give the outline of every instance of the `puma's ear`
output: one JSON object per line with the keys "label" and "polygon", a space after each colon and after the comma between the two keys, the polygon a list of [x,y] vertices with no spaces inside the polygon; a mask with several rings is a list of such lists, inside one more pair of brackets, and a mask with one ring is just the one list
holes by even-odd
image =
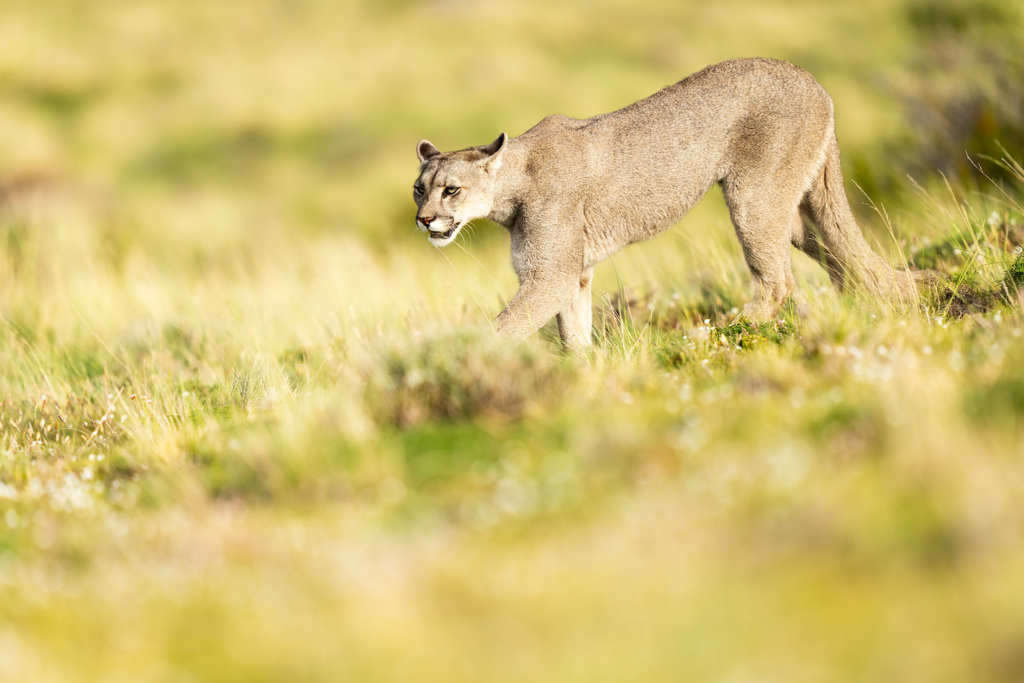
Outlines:
{"label": "puma's ear", "polygon": [[421,140],[417,146],[417,155],[421,163],[424,163],[436,155],[440,154],[440,152],[433,144],[426,140]]}
{"label": "puma's ear", "polygon": [[501,166],[503,154],[507,146],[508,138],[507,134],[503,132],[495,141],[479,149],[485,156],[479,163],[483,166],[484,170],[490,173],[497,171]]}

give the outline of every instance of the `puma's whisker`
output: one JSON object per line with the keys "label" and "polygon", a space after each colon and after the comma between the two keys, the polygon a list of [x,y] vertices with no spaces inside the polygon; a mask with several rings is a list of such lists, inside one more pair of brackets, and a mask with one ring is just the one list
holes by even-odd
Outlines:
{"label": "puma's whisker", "polygon": [[500,288],[487,268],[468,250],[460,244],[456,243],[456,246],[463,250],[468,255],[479,265],[491,281],[505,305],[508,306],[508,301],[501,292]]}

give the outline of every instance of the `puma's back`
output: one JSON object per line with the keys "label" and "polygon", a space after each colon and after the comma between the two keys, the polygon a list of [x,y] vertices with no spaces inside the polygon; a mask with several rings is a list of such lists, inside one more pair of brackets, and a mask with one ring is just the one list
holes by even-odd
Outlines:
{"label": "puma's back", "polygon": [[[549,117],[519,138],[531,149],[531,175],[544,190],[556,186],[582,199],[596,242],[614,249],[655,235],[676,223],[701,198],[712,184],[763,164],[774,174],[799,175],[798,182],[810,183],[808,165],[823,158],[823,147],[832,125],[832,100],[809,73],[788,63],[763,59],[748,59],[714,65],[621,110],[584,120],[558,116]],[[608,249],[597,249],[587,261],[597,262],[609,254]]]}

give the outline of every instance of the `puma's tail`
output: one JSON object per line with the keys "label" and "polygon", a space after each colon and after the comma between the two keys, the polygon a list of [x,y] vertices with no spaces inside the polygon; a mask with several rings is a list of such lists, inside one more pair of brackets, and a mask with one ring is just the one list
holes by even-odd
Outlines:
{"label": "puma's tail", "polygon": [[842,290],[856,283],[875,296],[895,297],[904,302],[911,302],[917,299],[920,285],[927,287],[941,279],[942,275],[934,271],[917,271],[897,269],[869,246],[854,218],[844,189],[839,150],[835,136],[831,135],[826,150],[825,163],[806,194],[802,210],[818,227],[823,245],[828,253],[828,262],[833,281]]}

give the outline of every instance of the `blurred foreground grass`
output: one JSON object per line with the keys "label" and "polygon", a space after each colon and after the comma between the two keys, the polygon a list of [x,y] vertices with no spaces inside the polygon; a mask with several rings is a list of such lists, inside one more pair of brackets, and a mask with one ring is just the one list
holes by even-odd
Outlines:
{"label": "blurred foreground grass", "polygon": [[[0,679],[21,681],[522,680],[551,681],[1018,681],[1024,678],[1024,343],[1016,287],[1024,282],[1024,180],[998,142],[1019,158],[1012,83],[992,95],[1021,27],[1013,3],[782,3],[142,2],[6,2],[0,43]],[[772,325],[735,325],[731,311],[748,297],[746,269],[717,194],[656,243],[630,248],[598,269],[597,349],[586,363],[564,359],[549,333],[522,345],[498,343],[483,328],[516,288],[502,232],[483,224],[464,249],[432,250],[412,228],[413,144],[424,136],[449,149],[521,132],[549,112],[586,116],[627,104],[714,61],[748,54],[787,58],[812,70],[836,98],[839,133],[864,225],[896,259],[942,269],[975,294],[940,292],[917,308],[890,308],[834,294],[817,265],[795,257],[801,294]],[[937,54],[961,71],[947,83],[931,77]],[[965,146],[985,173],[962,161]]]}

